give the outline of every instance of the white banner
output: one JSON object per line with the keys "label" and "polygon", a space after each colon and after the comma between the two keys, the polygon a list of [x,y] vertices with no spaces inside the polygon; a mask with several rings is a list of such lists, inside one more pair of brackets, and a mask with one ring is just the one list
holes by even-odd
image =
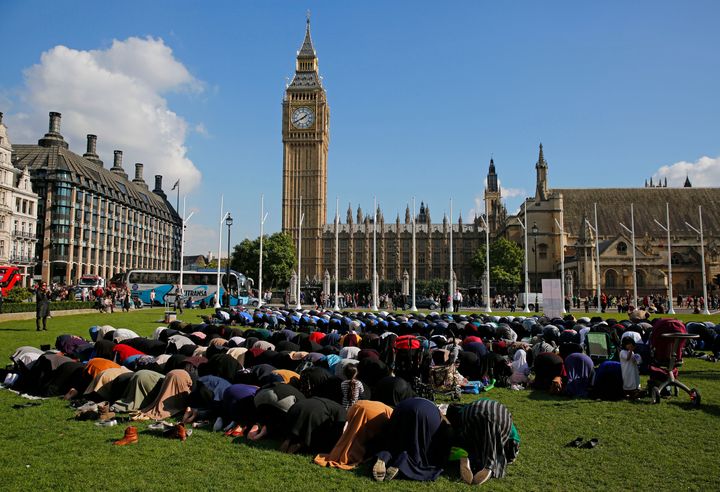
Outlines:
{"label": "white banner", "polygon": [[543,309],[545,315],[550,318],[562,317],[563,305],[563,301],[561,287],[561,280],[557,279],[542,279]]}

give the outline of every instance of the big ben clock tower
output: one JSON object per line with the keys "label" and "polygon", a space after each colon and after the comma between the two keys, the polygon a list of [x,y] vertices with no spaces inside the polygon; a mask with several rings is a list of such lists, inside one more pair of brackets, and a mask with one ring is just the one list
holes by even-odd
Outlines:
{"label": "big ben clock tower", "polygon": [[302,224],[302,275],[322,279],[322,230],[326,220],[327,190],[327,160],[329,137],[329,109],[326,96],[318,70],[318,61],[310,36],[310,22],[308,17],[305,37],[296,59],[296,72],[291,83],[287,86],[282,106],[283,174],[282,218],[282,230],[290,235],[297,242],[301,211],[304,217]]}

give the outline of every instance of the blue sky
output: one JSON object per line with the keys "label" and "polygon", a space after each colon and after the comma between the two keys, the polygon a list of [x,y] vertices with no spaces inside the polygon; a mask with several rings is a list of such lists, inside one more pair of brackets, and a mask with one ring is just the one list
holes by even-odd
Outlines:
{"label": "blue sky", "polygon": [[[112,148],[125,149],[125,170],[131,175],[133,162],[145,162],[147,182],[155,170],[165,175],[166,192],[179,176],[192,211],[187,253],[216,250],[220,193],[235,218],[233,241],[259,234],[259,196],[265,193],[268,232],[279,231],[282,158],[280,117],[282,93],[304,34],[306,8],[312,11],[312,34],[331,109],[328,197],[328,221],[333,218],[335,197],[340,196],[342,218],[349,202],[369,212],[376,194],[388,221],[403,212],[412,195],[430,204],[433,221],[440,221],[452,195],[455,215],[472,215],[483,189],[489,158],[493,155],[510,210],[516,210],[522,196],[533,194],[538,142],[544,143],[551,187],[641,187],[648,176],[668,177],[671,185],[680,185],[688,173],[695,185],[720,186],[720,100],[717,87],[720,74],[717,33],[720,4],[712,1],[512,2],[333,2],[329,1],[199,2],[43,2],[4,0],[1,24],[5,41],[0,76],[0,107],[14,143],[28,143],[44,135],[48,111],[63,111],[63,131],[75,152],[84,153],[84,133],[97,133],[106,167],[111,164]],[[148,105],[156,109],[144,117]]]}

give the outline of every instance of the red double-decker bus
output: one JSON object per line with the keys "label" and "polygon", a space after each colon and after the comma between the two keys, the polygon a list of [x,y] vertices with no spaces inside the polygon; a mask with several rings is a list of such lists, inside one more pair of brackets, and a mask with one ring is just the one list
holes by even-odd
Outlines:
{"label": "red double-decker bus", "polygon": [[14,266],[0,266],[0,288],[2,292],[4,298],[8,293],[22,278],[19,268]]}

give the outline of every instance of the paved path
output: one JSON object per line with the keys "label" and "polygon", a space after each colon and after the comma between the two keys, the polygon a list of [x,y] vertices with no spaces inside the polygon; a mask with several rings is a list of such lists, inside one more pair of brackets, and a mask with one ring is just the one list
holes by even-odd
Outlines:
{"label": "paved path", "polygon": [[[9,321],[35,319],[36,315],[35,310],[30,312],[6,313],[0,314],[0,322]],[[52,317],[56,317],[97,312],[97,309],[85,309],[63,310],[51,310]]]}

